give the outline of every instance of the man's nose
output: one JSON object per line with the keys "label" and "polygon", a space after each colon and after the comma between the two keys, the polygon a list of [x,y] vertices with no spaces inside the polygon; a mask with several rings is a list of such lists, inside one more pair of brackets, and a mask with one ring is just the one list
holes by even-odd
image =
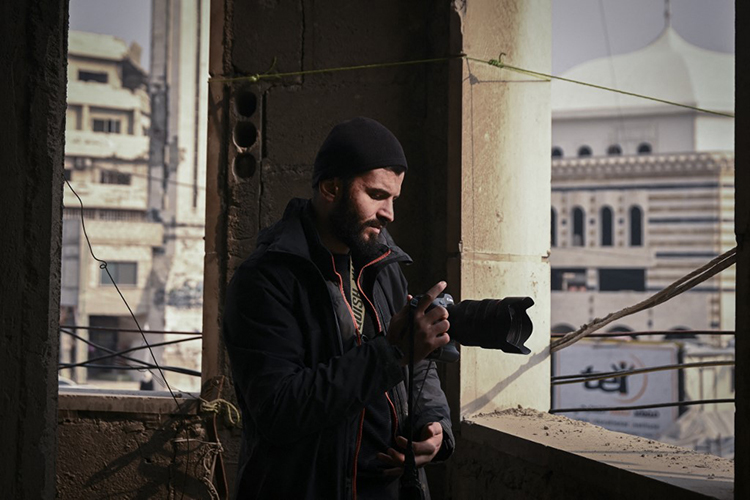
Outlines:
{"label": "man's nose", "polygon": [[388,200],[384,200],[377,214],[379,219],[388,223],[393,222],[395,217],[393,204],[393,200],[389,199]]}

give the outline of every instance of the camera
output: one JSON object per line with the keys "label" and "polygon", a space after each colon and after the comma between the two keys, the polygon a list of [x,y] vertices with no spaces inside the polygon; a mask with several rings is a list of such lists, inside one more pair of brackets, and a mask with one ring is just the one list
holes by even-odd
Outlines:
{"label": "camera", "polygon": [[[449,314],[451,342],[431,353],[427,358],[444,362],[455,362],[461,357],[456,344],[481,347],[488,349],[498,349],[508,353],[529,355],[530,351],[524,344],[532,334],[533,324],[527,313],[527,309],[535,303],[530,297],[507,297],[503,299],[463,300],[456,304],[450,294],[441,294],[428,306],[427,311],[434,307],[441,306],[446,308]],[[416,307],[421,296],[412,298],[411,306]]]}

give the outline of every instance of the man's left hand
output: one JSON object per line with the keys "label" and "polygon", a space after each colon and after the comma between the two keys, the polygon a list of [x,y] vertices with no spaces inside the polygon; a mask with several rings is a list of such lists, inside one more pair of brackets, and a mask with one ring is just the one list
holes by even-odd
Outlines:
{"label": "man's left hand", "polygon": [[[417,467],[421,467],[433,460],[440,449],[443,439],[443,430],[441,425],[436,422],[432,422],[423,427],[420,437],[420,441],[414,441],[412,444],[415,456],[415,460]],[[404,464],[405,458],[404,454],[392,448],[388,448],[387,453],[378,453],[377,458],[382,462],[392,467],[385,470],[384,474],[390,476],[399,476],[403,474]],[[396,437],[396,444],[402,449],[406,449],[408,441],[402,436]]]}

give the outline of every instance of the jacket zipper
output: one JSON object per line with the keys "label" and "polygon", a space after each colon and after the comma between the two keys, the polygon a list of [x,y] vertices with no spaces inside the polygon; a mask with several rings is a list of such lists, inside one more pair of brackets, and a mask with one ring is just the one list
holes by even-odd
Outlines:
{"label": "jacket zipper", "polygon": [[[352,481],[353,500],[357,500],[357,479],[358,455],[361,448],[364,418],[366,410],[363,408],[360,415],[359,424],[355,448],[355,452],[353,464]],[[360,331],[360,327],[357,322],[343,288],[343,279],[336,269],[335,261],[331,255],[334,272],[338,278],[339,290],[343,298],[352,319],[357,337],[357,345],[361,347],[362,341],[362,336]],[[362,290],[360,284],[360,279],[365,268],[378,262],[390,255],[391,251],[390,249],[383,254],[361,268],[356,281],[356,285],[360,294],[365,298],[374,312],[379,331],[383,331],[381,323],[374,305]],[[395,408],[386,391],[385,394],[395,417]]]}
{"label": "jacket zipper", "polygon": [[[360,414],[358,430],[356,441],[352,475],[352,490],[353,500],[357,500],[357,466],[358,456],[361,446],[362,435],[365,413],[365,409],[363,408]],[[362,342],[360,329],[344,291],[343,286],[343,279],[336,269],[335,261],[331,255],[334,272],[338,278],[339,290],[343,298],[349,312],[355,328],[357,344],[359,347]]]}

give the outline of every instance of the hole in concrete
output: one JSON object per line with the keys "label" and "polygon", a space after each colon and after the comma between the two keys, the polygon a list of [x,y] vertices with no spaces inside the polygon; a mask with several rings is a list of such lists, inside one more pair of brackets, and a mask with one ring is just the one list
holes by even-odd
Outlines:
{"label": "hole in concrete", "polygon": [[243,148],[248,148],[253,146],[257,139],[257,128],[250,122],[237,122],[234,131],[234,140],[237,146]]}
{"label": "hole in concrete", "polygon": [[248,153],[243,153],[236,156],[234,163],[233,169],[236,176],[242,179],[247,179],[252,177],[256,171],[257,161],[253,155]]}
{"label": "hole in concrete", "polygon": [[235,103],[236,111],[240,116],[249,117],[253,115],[257,109],[257,97],[255,93],[248,89],[241,89],[235,93]]}

